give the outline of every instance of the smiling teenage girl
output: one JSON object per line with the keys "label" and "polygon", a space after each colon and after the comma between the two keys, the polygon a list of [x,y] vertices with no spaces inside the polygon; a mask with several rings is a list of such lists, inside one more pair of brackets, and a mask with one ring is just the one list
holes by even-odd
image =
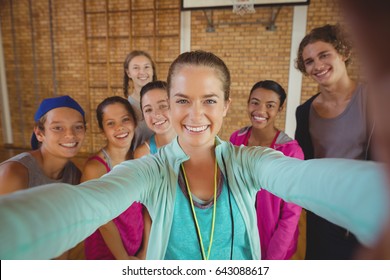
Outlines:
{"label": "smiling teenage girl", "polygon": [[[158,149],[172,141],[176,135],[176,134],[171,124],[169,108],[169,103],[167,89],[167,83],[162,81],[155,81],[147,84],[142,88],[140,93],[142,114],[147,125],[154,133],[147,141],[136,149],[134,153],[134,158],[140,158],[145,155],[157,153]],[[144,213],[144,221],[143,248],[144,250],[147,246],[152,222],[148,212],[145,208]]]}
{"label": "smiling teenage girl", "polygon": [[[98,106],[96,112],[99,127],[107,140],[107,144],[96,154],[89,158],[83,170],[82,182],[93,179],[98,178],[107,173],[115,166],[126,160],[132,159],[132,152],[130,148],[133,138],[135,129],[137,124],[134,110],[127,100],[118,96],[105,98]],[[133,259],[138,252],[142,243],[143,221],[142,217],[143,207],[141,203],[134,203],[116,218],[101,227],[85,240],[85,254],[87,259]],[[144,251],[142,257],[144,258]]]}
{"label": "smiling teenage girl", "polygon": [[147,84],[142,88],[140,93],[141,97],[141,106],[143,117],[147,125],[154,133],[145,143],[137,148],[134,153],[134,158],[139,158],[150,153],[155,154],[159,148],[171,142],[176,135],[176,134],[171,124],[170,116],[169,103],[167,89],[167,83],[162,81],[155,81]]}
{"label": "smiling teenage girl", "polygon": [[[154,133],[147,126],[143,119],[140,104],[140,92],[142,87],[148,83],[157,80],[156,66],[149,53],[139,50],[134,50],[127,55],[123,64],[124,68],[123,88],[125,99],[126,97],[135,110],[138,121],[137,130],[136,128],[132,149],[134,150],[145,141]],[[131,91],[129,94],[129,82],[132,81],[131,86]]]}
{"label": "smiling teenage girl", "polygon": [[[234,145],[257,146],[268,147],[280,151],[287,156],[303,159],[303,153],[297,142],[275,127],[275,122],[278,115],[283,109],[284,102],[286,98],[285,90],[275,81],[265,80],[256,83],[252,88],[248,100],[247,111],[252,125],[248,126],[236,131],[231,135],[230,140]],[[301,212],[301,207],[291,203],[288,203],[264,190],[257,192],[256,201],[257,222],[260,238],[262,259],[290,259],[296,250],[298,239],[298,222]]]}

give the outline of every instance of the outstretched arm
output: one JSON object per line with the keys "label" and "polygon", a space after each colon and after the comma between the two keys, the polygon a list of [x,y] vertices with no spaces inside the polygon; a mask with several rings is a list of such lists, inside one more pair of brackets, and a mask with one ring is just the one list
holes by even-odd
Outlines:
{"label": "outstretched arm", "polygon": [[304,161],[283,156],[282,154],[269,149],[236,147],[238,155],[243,154],[236,161],[242,160],[241,167],[249,177],[248,184],[261,187],[288,202],[294,203],[315,213],[320,216],[353,232],[363,244],[368,246],[373,244],[383,226],[383,222],[389,214],[389,204],[383,166],[378,163],[365,161],[341,159],[316,159]]}
{"label": "outstretched arm", "polygon": [[[334,223],[351,230],[363,244],[369,245],[374,242],[388,213],[388,201],[382,167],[378,164],[370,162],[336,159],[319,159],[304,161],[286,158],[270,162],[267,166],[263,166],[267,175],[261,178],[261,185],[267,187],[269,191],[285,200],[301,206]],[[291,164],[285,160],[290,160]]]}
{"label": "outstretched arm", "polygon": [[[17,192],[0,198],[0,222],[2,226],[0,230],[0,259],[49,259],[57,256],[76,245],[94,232],[97,228],[113,219],[125,210],[135,201],[145,202],[145,195],[149,187],[158,184],[152,175],[157,172],[150,171],[153,162],[142,160],[125,161],[116,167],[108,174],[98,179],[88,181],[76,186],[62,183],[51,184],[33,188],[22,192]],[[140,184],[144,188],[139,188]]]}

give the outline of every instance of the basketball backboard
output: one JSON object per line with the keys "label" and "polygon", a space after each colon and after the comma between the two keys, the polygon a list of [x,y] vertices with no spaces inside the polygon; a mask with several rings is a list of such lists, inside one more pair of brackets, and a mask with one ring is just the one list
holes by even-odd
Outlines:
{"label": "basketball backboard", "polygon": [[[207,9],[231,8],[233,4],[233,0],[181,0],[181,6],[182,10]],[[252,0],[254,6],[262,6],[283,5],[308,5],[311,0]]]}

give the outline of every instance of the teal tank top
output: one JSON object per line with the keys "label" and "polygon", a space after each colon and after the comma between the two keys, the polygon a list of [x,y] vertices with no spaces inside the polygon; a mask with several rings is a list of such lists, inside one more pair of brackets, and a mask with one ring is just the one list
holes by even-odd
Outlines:
{"label": "teal tank top", "polygon": [[[244,222],[233,195],[229,192],[226,184],[222,183],[217,195],[217,206],[213,241],[209,259],[216,260],[228,260],[231,258],[237,260],[244,260],[251,259],[251,253],[247,231]],[[182,189],[178,183],[177,187],[172,227],[165,256],[165,260],[201,260],[202,256],[190,203],[188,197],[183,193]],[[195,206],[195,210],[199,225],[206,255],[210,244],[210,234],[212,222],[213,208],[213,200],[204,208],[200,208]],[[231,221],[230,207],[232,208],[233,218],[233,228]],[[232,244],[232,229],[234,229],[233,247]],[[198,198],[193,197],[194,201],[200,202]],[[231,197],[231,203],[229,203],[229,194]]]}
{"label": "teal tank top", "polygon": [[149,138],[149,142],[150,154],[156,154],[158,150],[155,139],[155,135],[154,134]]}

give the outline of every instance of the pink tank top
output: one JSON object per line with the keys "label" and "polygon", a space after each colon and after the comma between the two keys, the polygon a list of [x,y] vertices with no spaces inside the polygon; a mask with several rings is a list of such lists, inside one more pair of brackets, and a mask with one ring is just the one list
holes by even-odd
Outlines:
{"label": "pink tank top", "polygon": [[[128,254],[129,255],[134,256],[138,251],[142,243],[143,231],[144,228],[142,211],[144,206],[140,203],[135,202],[121,214],[113,220],[118,229],[124,246]],[[86,259],[93,260],[114,260],[115,258],[107,246],[99,230],[97,230],[85,240],[85,253]],[[87,160],[96,160],[102,163],[106,168],[107,172],[111,171],[108,165],[103,159],[98,156],[93,156]]]}

